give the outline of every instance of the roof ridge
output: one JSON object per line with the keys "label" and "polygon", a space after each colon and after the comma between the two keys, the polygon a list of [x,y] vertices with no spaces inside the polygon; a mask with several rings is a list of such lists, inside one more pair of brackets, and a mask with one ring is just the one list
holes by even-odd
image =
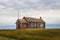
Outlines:
{"label": "roof ridge", "polygon": [[25,18],[30,18],[34,19],[38,19],[40,18],[29,17],[22,17]]}

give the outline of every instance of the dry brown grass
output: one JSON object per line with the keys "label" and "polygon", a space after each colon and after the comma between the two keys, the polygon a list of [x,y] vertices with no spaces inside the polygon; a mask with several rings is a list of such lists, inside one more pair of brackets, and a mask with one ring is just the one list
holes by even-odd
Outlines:
{"label": "dry brown grass", "polygon": [[32,28],[28,29],[23,29],[11,30],[0,30],[0,36],[4,36],[5,37],[14,39],[19,40],[60,40],[60,29],[49,29],[37,28],[38,29],[34,28],[30,29]]}

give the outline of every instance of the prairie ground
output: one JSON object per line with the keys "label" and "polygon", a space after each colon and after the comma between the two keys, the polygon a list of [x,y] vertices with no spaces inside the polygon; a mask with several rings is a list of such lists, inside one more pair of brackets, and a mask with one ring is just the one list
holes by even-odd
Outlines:
{"label": "prairie ground", "polygon": [[4,39],[9,40],[60,40],[60,29],[49,29],[37,28],[31,28],[33,29],[29,28],[31,29],[18,29],[6,30],[0,30],[0,39],[6,40]]}

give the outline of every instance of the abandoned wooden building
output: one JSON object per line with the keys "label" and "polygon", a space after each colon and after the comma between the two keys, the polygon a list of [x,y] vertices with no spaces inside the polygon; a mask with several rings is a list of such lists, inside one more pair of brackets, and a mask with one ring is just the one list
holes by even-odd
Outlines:
{"label": "abandoned wooden building", "polygon": [[23,17],[23,19],[17,19],[16,24],[16,29],[27,28],[45,28],[45,24],[44,20],[42,20],[41,16],[38,20],[38,18],[27,17]]}

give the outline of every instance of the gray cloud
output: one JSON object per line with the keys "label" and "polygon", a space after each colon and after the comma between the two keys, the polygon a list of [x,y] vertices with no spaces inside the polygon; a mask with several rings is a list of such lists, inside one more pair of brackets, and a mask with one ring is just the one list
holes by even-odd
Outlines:
{"label": "gray cloud", "polygon": [[[8,25],[15,25],[15,24],[17,17],[17,10],[15,9],[20,9],[20,18],[24,16],[38,17],[43,16],[41,17],[46,18],[43,20],[47,21],[45,22],[49,24],[49,23],[53,24],[51,23],[55,24],[53,23],[57,24],[55,23],[59,24],[60,22],[60,18],[59,20],[60,16],[60,0],[0,0],[0,26],[5,25],[3,26]],[[44,10],[42,10],[43,8]],[[38,9],[39,9],[39,10],[38,11]],[[40,9],[41,9],[41,10],[40,11]],[[45,9],[46,9],[47,10],[45,10]],[[53,10],[54,9],[56,10]],[[35,15],[32,15],[33,14]]]}
{"label": "gray cloud", "polygon": [[19,9],[17,8],[24,9],[60,9],[60,0],[7,0],[3,1],[4,0],[0,1],[0,5],[6,6],[4,7],[7,8],[12,8]]}

